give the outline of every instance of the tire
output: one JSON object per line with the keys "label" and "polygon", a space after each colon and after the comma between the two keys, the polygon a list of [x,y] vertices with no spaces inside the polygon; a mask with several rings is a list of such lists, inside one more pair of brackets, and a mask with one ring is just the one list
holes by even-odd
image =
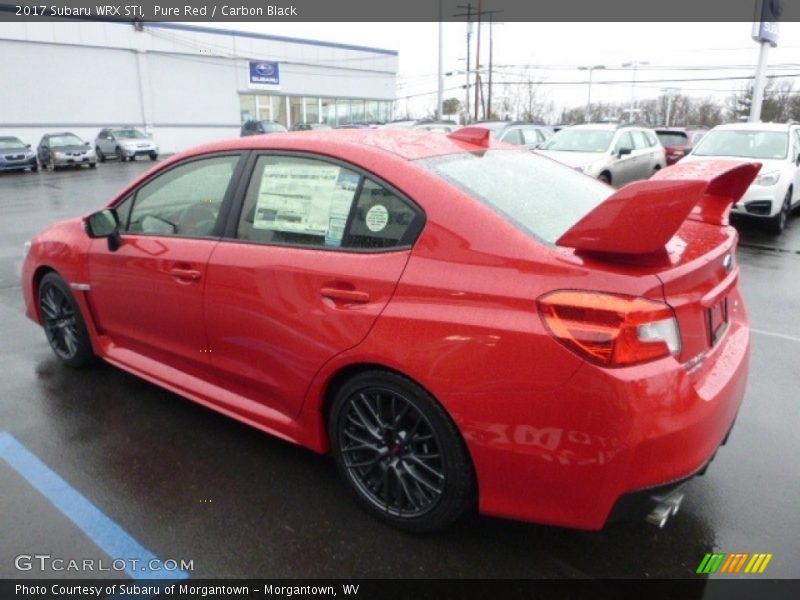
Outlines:
{"label": "tire", "polygon": [[95,169],[97,164],[96,162],[91,162],[93,163],[89,163],[90,170],[91,169]]}
{"label": "tire", "polygon": [[38,172],[39,168],[38,163],[37,164],[32,166],[30,170],[32,174]]}
{"label": "tire", "polygon": [[157,161],[158,157],[158,154],[155,152],[150,152],[149,155],[151,161]]}
{"label": "tire", "polygon": [[120,147],[115,148],[115,152],[117,159],[121,162],[125,162],[126,158]]}
{"label": "tire", "polygon": [[598,180],[605,183],[609,185],[611,185],[611,178],[610,173],[609,173],[605,171],[598,176]]}
{"label": "tire", "polygon": [[102,163],[106,161],[106,158],[99,146],[96,146],[95,150],[98,160],[98,161]]}
{"label": "tire", "polygon": [[356,375],[340,388],[333,399],[328,424],[332,453],[340,473],[362,506],[373,515],[402,530],[418,533],[440,530],[454,522],[473,506],[476,486],[471,460],[456,427],[436,400],[417,384],[395,373],[373,370]]}
{"label": "tire", "polygon": [[785,228],[790,213],[792,190],[789,189],[785,197],[779,212],[768,221],[768,230],[775,235],[781,234]]}
{"label": "tire", "polygon": [[52,155],[49,157],[48,164],[48,170],[54,172],[57,170],[57,166],[56,166],[53,158]]}
{"label": "tire", "polygon": [[89,336],[79,308],[73,296],[69,287],[60,276],[52,272],[45,275],[40,282],[38,296],[39,311],[41,315],[46,336],[53,352],[62,363],[72,368],[81,368],[89,364],[93,357],[93,353]]}

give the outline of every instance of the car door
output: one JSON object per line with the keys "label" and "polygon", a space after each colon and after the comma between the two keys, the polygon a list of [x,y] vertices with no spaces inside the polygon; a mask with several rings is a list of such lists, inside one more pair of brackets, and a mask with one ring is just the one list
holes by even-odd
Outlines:
{"label": "car door", "polygon": [[44,166],[48,164],[49,158],[49,136],[44,136],[41,140],[39,145],[37,148],[37,153],[40,164]]}
{"label": "car door", "polygon": [[[612,181],[613,185],[618,186],[623,185],[633,180],[635,172],[635,157],[633,153],[633,141],[630,132],[626,130],[618,132],[616,141],[613,147],[610,167],[612,175]],[[629,149],[631,153],[625,154],[619,154],[623,149]]]}
{"label": "car door", "polygon": [[792,155],[790,156],[793,166],[794,177],[793,182],[793,199],[792,201],[795,205],[800,204],[800,129],[794,129],[791,138],[793,142],[792,146],[793,148]]}
{"label": "car door", "polygon": [[252,176],[244,193],[241,214],[228,228],[226,238],[215,248],[208,266],[205,299],[205,311],[212,367],[222,386],[249,400],[255,412],[268,409],[293,417],[297,415],[312,377],[328,360],[362,341],[389,300],[410,255],[410,248],[425,219],[421,210],[392,187],[350,166],[311,155],[263,154],[253,159]]}
{"label": "car door", "polygon": [[630,132],[633,143],[633,148],[631,164],[632,164],[631,176],[632,180],[639,180],[648,178],[653,174],[655,162],[652,149],[649,144],[642,130],[634,129]]}
{"label": "car door", "polygon": [[231,192],[233,177],[242,155],[235,153],[189,159],[158,173],[134,191],[116,207],[120,220],[121,243],[117,249],[111,249],[106,239],[93,239],[89,253],[90,298],[98,328],[116,351],[131,352],[200,377],[207,373],[208,349],[203,321],[203,295],[208,260],[219,238],[222,207]]}
{"label": "car door", "polygon": [[105,155],[114,155],[116,148],[116,141],[111,131],[105,131],[101,138],[101,149]]}

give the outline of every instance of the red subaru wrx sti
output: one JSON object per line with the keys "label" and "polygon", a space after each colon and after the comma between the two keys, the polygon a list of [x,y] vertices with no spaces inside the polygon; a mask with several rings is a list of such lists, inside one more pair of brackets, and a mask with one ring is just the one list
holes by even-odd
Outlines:
{"label": "red subaru wrx sti", "polygon": [[83,367],[95,356],[186,397],[287,440],[321,452],[331,451],[346,482],[367,510],[397,526],[418,532],[446,526],[476,504],[486,514],[595,530],[619,515],[640,512],[661,526],[680,504],[679,484],[704,469],[732,427],[745,390],[749,351],[749,329],[734,257],[737,234],[727,223],[727,212],[755,177],[761,165],[726,161],[677,165],[618,191],[548,159],[489,140],[485,130],[466,128],[447,136],[418,131],[350,130],[277,134],[219,142],[176,155],[129,185],[100,212],[53,225],[31,241],[22,278],[28,317],[41,324],[56,356],[68,366]]}

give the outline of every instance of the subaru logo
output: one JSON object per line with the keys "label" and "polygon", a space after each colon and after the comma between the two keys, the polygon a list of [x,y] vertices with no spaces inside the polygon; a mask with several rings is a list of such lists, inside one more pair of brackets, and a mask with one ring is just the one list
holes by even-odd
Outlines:
{"label": "subaru logo", "polygon": [[269,63],[260,63],[255,66],[256,71],[259,75],[266,76],[270,76],[274,75],[274,71],[275,69],[273,64]]}
{"label": "subaru logo", "polygon": [[723,261],[723,265],[725,269],[726,272],[730,272],[733,266],[733,258],[732,254],[728,254],[724,257]]}

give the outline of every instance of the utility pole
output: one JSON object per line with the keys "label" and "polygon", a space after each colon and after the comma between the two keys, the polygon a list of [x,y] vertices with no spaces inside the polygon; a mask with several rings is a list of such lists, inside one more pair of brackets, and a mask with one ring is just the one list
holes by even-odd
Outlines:
{"label": "utility pole", "polygon": [[443,27],[442,0],[438,0],[438,78],[437,101],[437,118],[441,120],[443,117],[443,93],[444,87],[443,64]]}
{"label": "utility pole", "polygon": [[465,5],[457,5],[457,8],[466,10],[466,13],[455,13],[452,17],[466,17],[466,35],[467,49],[465,75],[465,100],[464,109],[466,116],[464,125],[469,121],[470,115],[470,70],[471,64],[470,60],[471,56],[471,39],[473,31],[473,25],[472,20],[474,12],[471,2]]}
{"label": "utility pole", "polygon": [[753,24],[752,38],[760,44],[759,59],[753,86],[753,95],[748,122],[759,122],[760,118],[766,81],[767,61],[769,46],[777,46],[779,35],[779,28],[778,24],[781,19],[783,8],[783,0],[756,1],[756,17]]}
{"label": "utility pole", "polygon": [[493,26],[494,22],[493,19],[494,15],[504,11],[500,10],[496,10],[492,11],[485,11],[489,16],[489,63],[487,107],[486,112],[487,118],[491,119],[492,111],[492,90],[493,68]]}
{"label": "utility pole", "polygon": [[633,71],[631,104],[629,114],[629,123],[633,123],[635,110],[636,100],[635,92],[636,84],[636,74],[638,66],[644,66],[649,65],[649,61],[633,61],[621,64],[623,68],[632,67]]}
{"label": "utility pole", "polygon": [[667,99],[667,103],[665,119],[665,127],[669,127],[670,122],[671,110],[674,97],[679,93],[679,88],[662,88],[661,91],[666,95]]}
{"label": "utility pole", "polygon": [[478,0],[477,23],[476,59],[475,82],[476,87],[475,92],[475,111],[474,120],[478,122],[479,106],[479,91],[480,79],[479,75],[480,69],[480,52],[481,30],[482,0]]}
{"label": "utility pole", "polygon": [[587,101],[584,120],[587,124],[591,122],[591,100],[592,80],[593,70],[605,70],[607,66],[603,65],[595,65],[593,66],[579,66],[577,70],[585,70],[589,72],[588,86]]}

